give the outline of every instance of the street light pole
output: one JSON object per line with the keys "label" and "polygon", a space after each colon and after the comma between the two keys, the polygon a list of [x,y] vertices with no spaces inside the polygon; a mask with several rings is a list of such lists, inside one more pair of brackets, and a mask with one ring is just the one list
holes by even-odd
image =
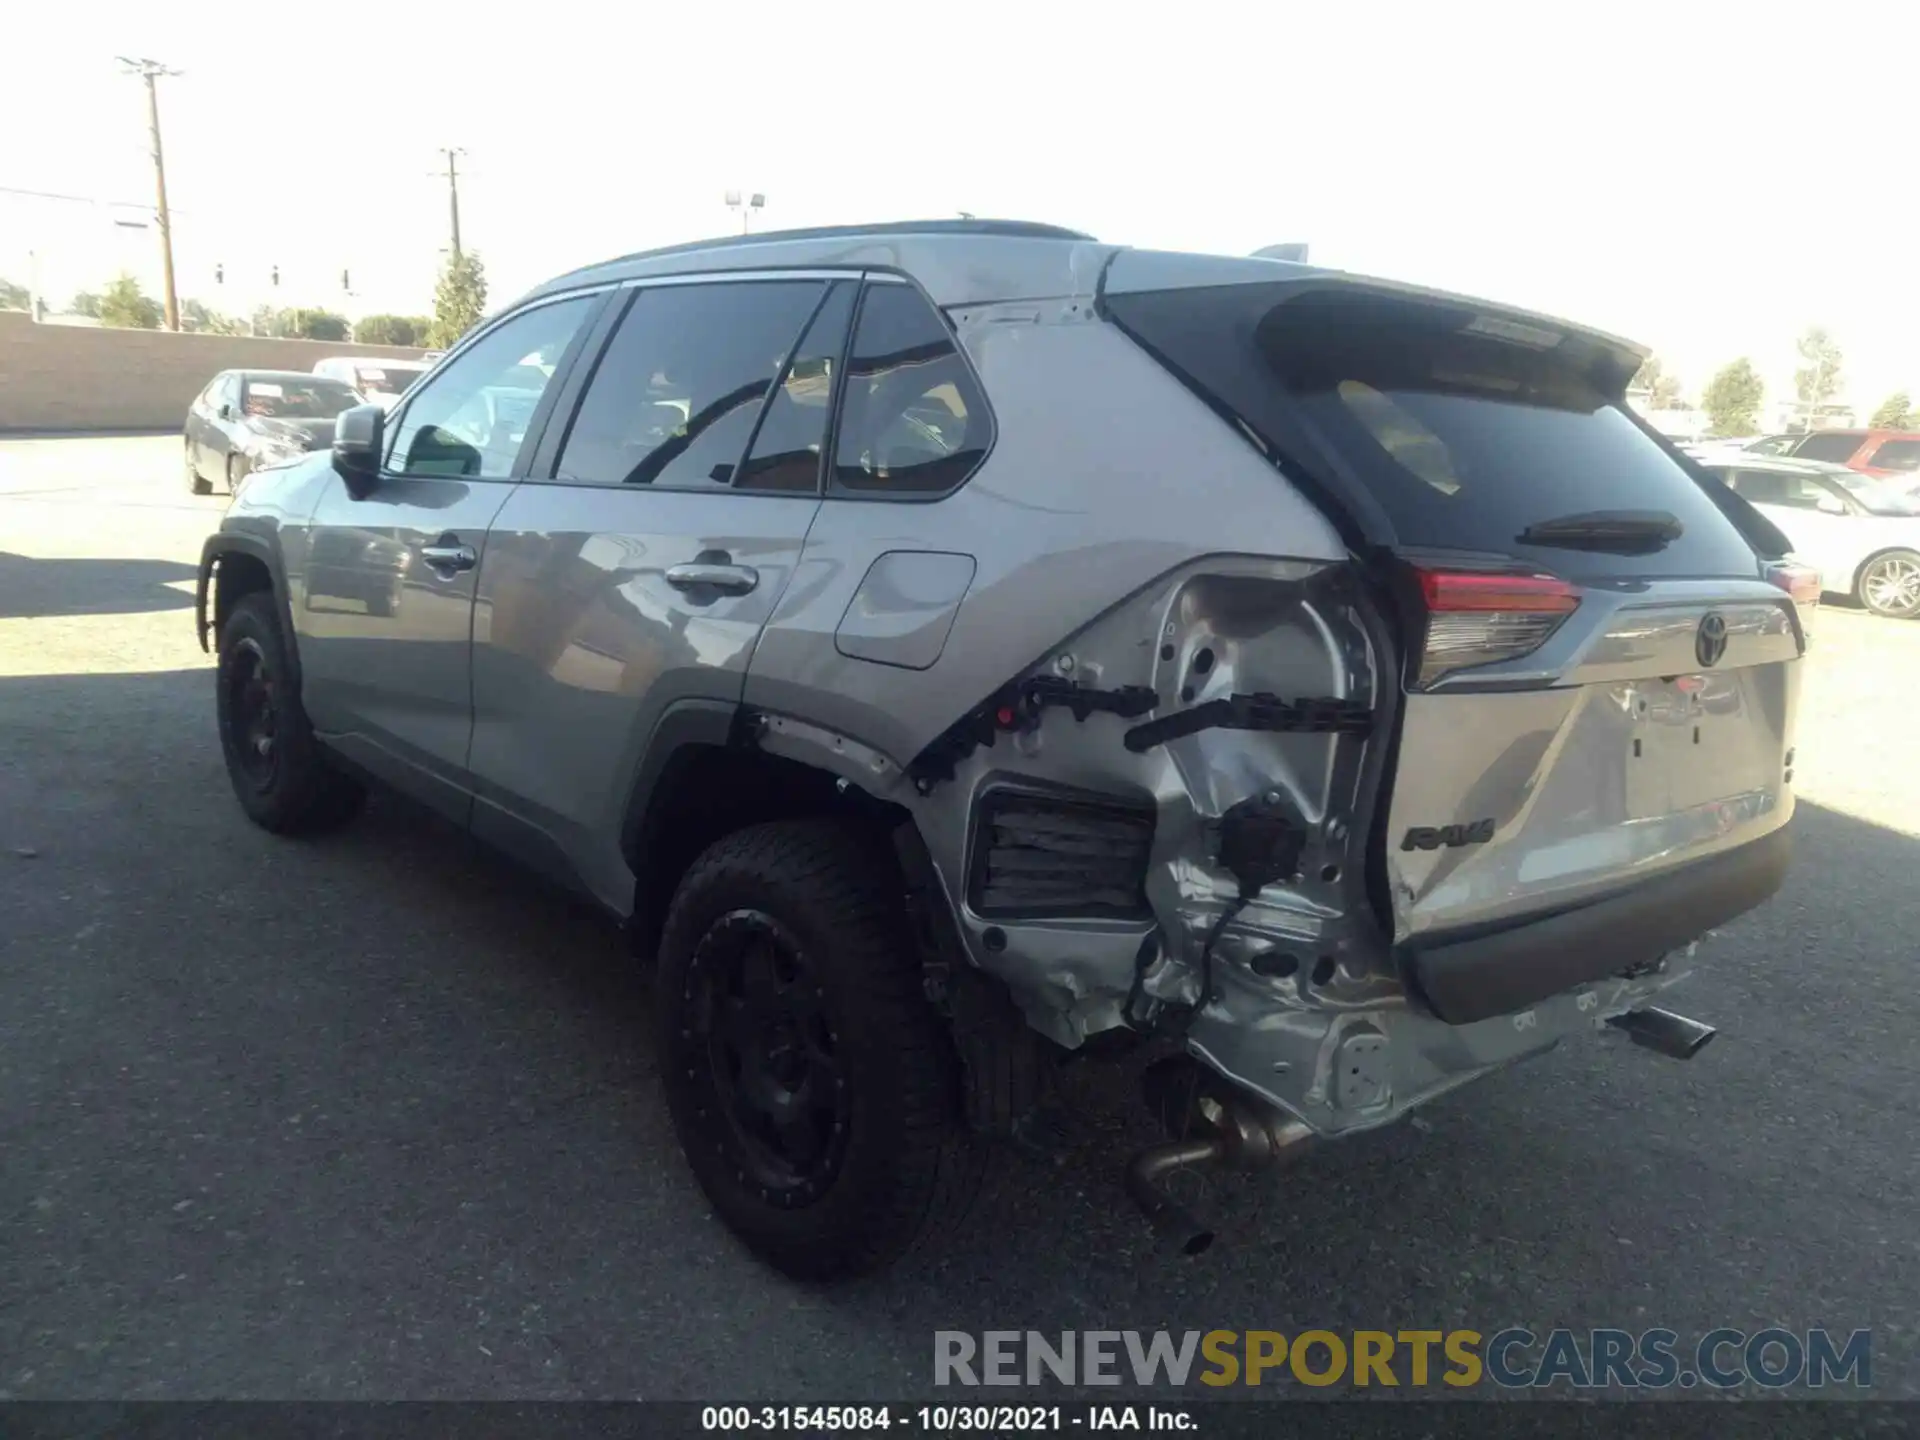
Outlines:
{"label": "street light pole", "polygon": [[165,324],[169,330],[179,331],[180,323],[175,281],[174,262],[156,82],[159,77],[180,74],[150,59],[133,59],[118,57],[128,73],[139,75],[143,79],[147,93],[151,149],[156,178],[157,221],[162,250]]}

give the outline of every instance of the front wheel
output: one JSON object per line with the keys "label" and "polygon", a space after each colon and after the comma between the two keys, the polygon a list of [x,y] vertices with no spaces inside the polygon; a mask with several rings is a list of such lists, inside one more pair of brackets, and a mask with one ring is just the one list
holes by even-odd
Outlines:
{"label": "front wheel", "polygon": [[1920,615],[1920,553],[1901,549],[1876,556],[1861,570],[1856,596],[1865,608],[1876,615],[1905,619]]}
{"label": "front wheel", "polygon": [[295,686],[279,621],[270,596],[258,591],[239,598],[220,633],[217,670],[217,719],[226,765],[235,794],[249,818],[266,830],[281,834],[313,833],[342,823],[358,811],[364,794],[358,783],[332,768],[314,738]]}
{"label": "front wheel", "polygon": [[189,492],[194,495],[207,495],[212,493],[212,485],[198,473],[194,457],[192,444],[188,443],[185,448],[185,471]]}
{"label": "front wheel", "polygon": [[670,906],[659,949],[658,1010],[665,1094],[680,1141],[699,1184],[727,1225],[778,1269],[803,1280],[838,1279],[882,1268],[927,1235],[956,1223],[978,1189],[985,1155],[960,1124],[957,1062],[948,1034],[927,999],[889,854],[856,831],[832,821],[752,826],[716,842],[690,867]]}

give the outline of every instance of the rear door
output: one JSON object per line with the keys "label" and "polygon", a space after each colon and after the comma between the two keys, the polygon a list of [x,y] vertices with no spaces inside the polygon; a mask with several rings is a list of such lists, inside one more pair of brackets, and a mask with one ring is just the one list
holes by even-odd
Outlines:
{"label": "rear door", "polygon": [[294,615],[302,664],[303,699],[315,726],[341,751],[462,821],[468,813],[467,755],[472,721],[470,662],[473,598],[485,556],[487,530],[522,471],[533,408],[503,418],[487,398],[505,375],[530,392],[535,406],[605,296],[572,296],[520,311],[496,324],[465,347],[390,420],[382,475],[370,493],[357,497],[334,475],[312,515],[306,572]]}
{"label": "rear door", "polygon": [[1625,409],[1622,396],[1639,356],[1616,341],[1468,301],[1311,275],[1290,282],[1112,294],[1128,279],[1120,257],[1106,304],[1124,329],[1262,440],[1291,480],[1321,502],[1380,582],[1403,645],[1402,710],[1379,861],[1398,939],[1493,928],[1575,904],[1772,832],[1791,815],[1788,760],[1802,635],[1790,598],[1765,581],[1753,513],[1720,485],[1689,471]]}
{"label": "rear door", "polygon": [[617,843],[634,767],[658,717],[677,704],[736,704],[763,627],[792,575],[820,502],[820,474],[832,392],[856,287],[853,278],[791,276],[657,285],[621,294],[609,337],[581,373],[581,396],[569,422],[550,424],[532,473],[493,519],[476,607],[472,771],[479,791],[473,828],[541,863],[555,858],[616,909],[631,902],[632,876]]}

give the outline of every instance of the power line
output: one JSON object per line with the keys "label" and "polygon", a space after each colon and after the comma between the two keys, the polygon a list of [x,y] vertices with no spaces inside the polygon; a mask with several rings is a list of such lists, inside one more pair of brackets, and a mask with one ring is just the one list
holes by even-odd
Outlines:
{"label": "power line", "polygon": [[180,328],[179,308],[177,300],[172,243],[156,82],[160,76],[175,76],[180,74],[151,59],[133,59],[117,57],[127,73],[138,75],[144,82],[147,93],[152,157],[156,174],[157,219],[163,259],[164,311],[167,328],[177,332]]}

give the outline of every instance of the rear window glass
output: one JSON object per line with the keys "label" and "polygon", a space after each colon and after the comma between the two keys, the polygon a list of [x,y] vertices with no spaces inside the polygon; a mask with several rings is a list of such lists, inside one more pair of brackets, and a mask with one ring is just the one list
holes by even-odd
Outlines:
{"label": "rear window glass", "polygon": [[1860,447],[1861,441],[1858,435],[1838,433],[1815,433],[1803,439],[1793,452],[1795,458],[1843,463],[1852,457]]}
{"label": "rear window glass", "polygon": [[[1752,574],[1755,554],[1706,491],[1626,413],[1588,349],[1561,354],[1557,333],[1431,306],[1365,304],[1330,295],[1282,305],[1261,326],[1257,342],[1275,377],[1301,409],[1314,435],[1386,509],[1404,545],[1507,553],[1570,575]],[[1517,537],[1531,526],[1597,511],[1659,511],[1681,522],[1682,535],[1652,554],[1626,555],[1522,544]]]}
{"label": "rear window glass", "polygon": [[1865,463],[1874,468],[1901,471],[1920,470],[1920,440],[1903,439],[1886,441],[1879,446]]}

